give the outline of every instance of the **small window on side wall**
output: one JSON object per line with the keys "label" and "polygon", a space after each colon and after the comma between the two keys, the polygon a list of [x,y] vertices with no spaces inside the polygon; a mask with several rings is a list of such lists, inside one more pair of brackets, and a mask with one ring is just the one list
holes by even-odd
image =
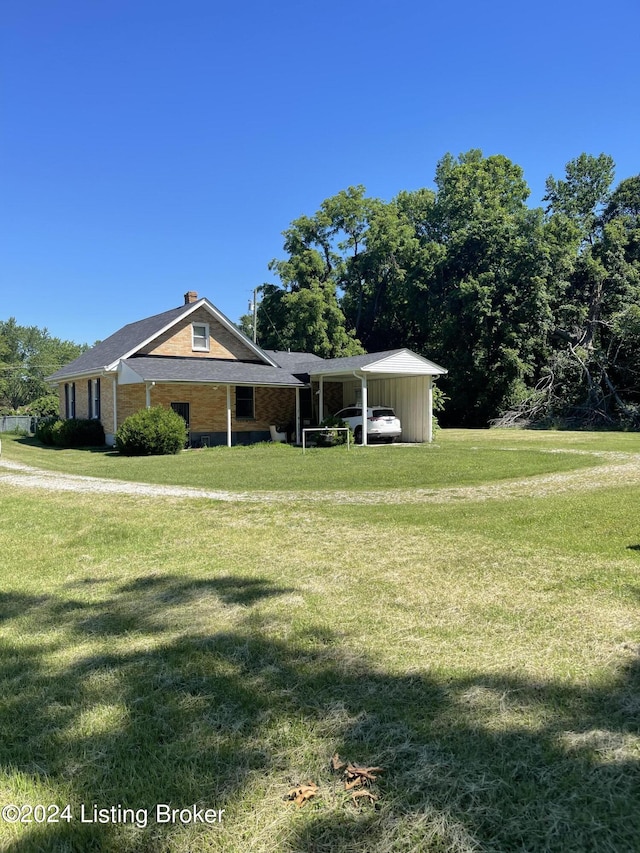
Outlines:
{"label": "small window on side wall", "polygon": [[192,349],[195,351],[209,351],[210,347],[209,342],[209,325],[204,323],[192,323]]}
{"label": "small window on side wall", "polygon": [[254,419],[254,391],[253,387],[236,386],[236,419]]}
{"label": "small window on side wall", "polygon": [[65,391],[65,418],[70,419],[76,417],[76,388],[75,381],[71,383],[65,383],[64,389]]}

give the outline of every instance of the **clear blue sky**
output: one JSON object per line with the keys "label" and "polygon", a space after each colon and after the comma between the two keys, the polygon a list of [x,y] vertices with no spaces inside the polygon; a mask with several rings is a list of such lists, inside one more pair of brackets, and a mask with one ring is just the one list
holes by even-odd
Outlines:
{"label": "clear blue sky", "polygon": [[267,262],[282,255],[282,232],[298,215],[314,213],[323,199],[351,185],[364,184],[369,194],[389,201],[399,191],[432,185],[436,163],[443,155],[480,147],[486,155],[502,153],[523,168],[534,206],[541,204],[546,176],[563,177],[565,163],[582,153],[611,155],[616,163],[616,181],[640,172],[639,0],[539,0],[535,3],[404,0],[322,0],[270,0],[229,3],[218,0],[2,0],[0,18],[0,320],[14,315],[20,324],[47,327],[53,336],[91,344],[130,322],[181,304],[184,291],[197,290],[235,321],[245,312],[253,288],[273,278]]}

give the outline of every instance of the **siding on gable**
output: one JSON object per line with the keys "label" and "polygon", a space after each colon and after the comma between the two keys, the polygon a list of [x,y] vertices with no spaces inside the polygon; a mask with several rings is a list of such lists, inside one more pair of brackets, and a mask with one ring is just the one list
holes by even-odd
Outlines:
{"label": "siding on gable", "polygon": [[[155,339],[148,345],[139,351],[138,355],[179,356],[205,358],[247,360],[256,360],[256,355],[238,338],[229,331],[207,311],[201,308],[182,320],[162,335]],[[210,342],[210,348],[208,352],[196,351],[192,350],[192,324],[194,323],[209,324]]]}

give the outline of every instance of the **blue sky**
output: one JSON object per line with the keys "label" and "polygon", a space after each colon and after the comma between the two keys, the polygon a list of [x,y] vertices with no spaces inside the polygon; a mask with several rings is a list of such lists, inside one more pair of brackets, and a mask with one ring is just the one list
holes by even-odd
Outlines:
{"label": "blue sky", "polygon": [[364,184],[370,195],[389,200],[401,190],[432,186],[436,163],[443,155],[480,147],[486,155],[502,153],[523,168],[534,206],[540,205],[547,176],[563,177],[565,163],[583,152],[613,156],[617,181],[640,172],[640,79],[638,56],[640,5],[636,0],[540,0],[536,3],[486,2],[431,3],[420,0],[221,2],[217,0],[2,0],[0,26],[0,320],[14,315],[20,324],[47,327],[53,336],[92,344],[125,324],[181,304],[184,291],[195,289],[235,321],[246,311],[253,288],[273,278],[267,262],[282,255],[282,232],[298,215],[315,213],[322,200],[351,185]]}

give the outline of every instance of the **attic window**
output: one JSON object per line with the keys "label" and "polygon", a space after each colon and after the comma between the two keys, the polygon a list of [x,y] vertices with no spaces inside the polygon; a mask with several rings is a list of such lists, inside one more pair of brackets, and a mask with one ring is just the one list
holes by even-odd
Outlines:
{"label": "attic window", "polygon": [[200,323],[192,323],[192,349],[195,351],[204,351],[208,352],[210,348],[209,341],[209,325]]}

